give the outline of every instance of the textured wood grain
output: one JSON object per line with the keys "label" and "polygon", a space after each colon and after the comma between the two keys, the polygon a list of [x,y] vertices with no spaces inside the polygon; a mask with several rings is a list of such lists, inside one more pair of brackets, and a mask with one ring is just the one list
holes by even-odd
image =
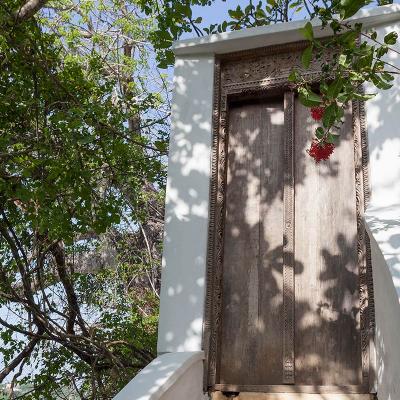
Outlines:
{"label": "textured wood grain", "polygon": [[279,384],[282,380],[282,256],[283,234],[283,159],[284,131],[283,100],[264,103],[249,104],[232,108],[229,114],[229,136],[227,174],[226,209],[223,267],[223,281],[220,382],[229,382],[253,384]]}
{"label": "textured wood grain", "polygon": [[296,249],[296,339],[295,343],[296,355],[296,384],[321,385],[356,385],[362,383],[361,368],[359,281],[357,242],[357,222],[354,151],[352,120],[349,110],[342,129],[340,142],[329,162],[317,164],[306,152],[316,126],[311,121],[308,110],[296,102],[295,124],[296,136],[295,154],[296,170],[295,178],[296,188],[295,210],[296,218],[296,231],[295,235]]}

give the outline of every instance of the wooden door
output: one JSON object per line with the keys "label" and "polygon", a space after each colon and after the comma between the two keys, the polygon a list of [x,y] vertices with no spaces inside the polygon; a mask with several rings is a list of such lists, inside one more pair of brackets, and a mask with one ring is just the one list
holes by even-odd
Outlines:
{"label": "wooden door", "polygon": [[228,143],[227,150],[221,316],[216,387],[222,390],[245,391],[283,391],[289,386],[308,391],[342,391],[363,392],[367,391],[362,365],[360,309],[360,278],[359,233],[357,225],[355,162],[355,152],[351,110],[347,111],[339,142],[330,161],[317,164],[306,152],[316,126],[309,116],[309,111],[298,102],[291,93],[278,98],[239,103],[229,107]]}

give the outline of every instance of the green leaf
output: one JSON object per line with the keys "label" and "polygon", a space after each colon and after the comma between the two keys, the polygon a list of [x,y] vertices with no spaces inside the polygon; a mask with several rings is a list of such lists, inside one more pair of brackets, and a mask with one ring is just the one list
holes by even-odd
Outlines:
{"label": "green leaf", "polygon": [[338,21],[334,20],[329,24],[334,33],[335,33],[339,32],[342,28],[340,23]]}
{"label": "green leaf", "polygon": [[338,141],[340,136],[337,134],[329,133],[329,134],[327,138],[327,142],[330,143],[334,143]]}
{"label": "green leaf", "polygon": [[320,92],[325,95],[326,95],[327,91],[328,91],[328,87],[327,83],[323,81],[323,82],[320,83]]}
{"label": "green leaf", "polygon": [[336,100],[340,103],[345,103],[348,99],[348,94],[343,92],[338,95]]}
{"label": "green leaf", "polygon": [[336,119],[338,120],[344,117],[344,109],[342,107],[338,106],[336,114]]}
{"label": "green leaf", "polygon": [[324,137],[325,132],[323,128],[322,127],[318,127],[315,132],[316,136],[318,139],[322,139],[323,135]]}
{"label": "green leaf", "polygon": [[298,79],[298,72],[294,69],[292,69],[288,77],[288,81],[291,82],[296,82]]}
{"label": "green leaf", "polygon": [[384,43],[388,45],[392,45],[396,44],[398,38],[398,34],[395,32],[389,32],[384,38]]}
{"label": "green leaf", "polygon": [[386,90],[390,89],[393,85],[386,82],[378,75],[371,75],[371,80],[377,88],[384,90]]}
{"label": "green leaf", "polygon": [[337,97],[341,91],[343,87],[344,83],[343,79],[340,77],[339,77],[329,85],[327,92],[327,95],[328,97],[333,99]]}
{"label": "green leaf", "polygon": [[158,140],[157,139],[154,143],[154,145],[159,151],[164,152],[166,151],[168,146],[167,142]]}
{"label": "green leaf", "polygon": [[300,30],[305,38],[310,41],[314,40],[313,29],[311,22],[307,22],[305,26],[302,28],[300,28]]}
{"label": "green leaf", "polygon": [[340,54],[339,59],[338,57],[338,62],[340,66],[346,66],[346,64],[347,56],[344,54]]}
{"label": "green leaf", "polygon": [[348,46],[355,44],[355,42],[359,36],[359,33],[356,31],[348,31],[343,34],[340,39],[342,43],[344,43]]}
{"label": "green leaf", "polygon": [[78,143],[85,144],[87,144],[92,142],[96,139],[92,136],[88,135],[86,136],[84,136],[77,139]]}
{"label": "green leaf", "polygon": [[394,80],[395,79],[393,75],[386,71],[382,72],[381,73],[381,77],[386,81],[390,82]]}
{"label": "green leaf", "polygon": [[376,93],[366,94],[362,94],[355,92],[353,95],[354,98],[358,100],[366,101],[371,99],[375,97],[376,95]]}
{"label": "green leaf", "polygon": [[301,59],[302,64],[304,67],[304,68],[308,69],[310,65],[312,59],[313,47],[311,44],[310,46],[305,49],[302,54]]}
{"label": "green leaf", "polygon": [[341,0],[340,3],[341,8],[340,15],[342,19],[346,19],[349,18],[355,14],[364,6],[370,1],[367,0]]}
{"label": "green leaf", "polygon": [[243,16],[244,14],[240,7],[239,6],[235,9],[237,10],[228,10],[228,13],[231,18],[236,20],[240,20]]}
{"label": "green leaf", "polygon": [[385,45],[380,47],[376,50],[376,54],[377,58],[381,58],[383,55],[387,54],[389,49],[388,46]]}
{"label": "green leaf", "polygon": [[305,89],[301,90],[299,90],[299,99],[302,104],[307,107],[311,107],[320,105],[322,102],[322,97],[317,94],[309,90]]}
{"label": "green leaf", "polygon": [[323,117],[323,126],[327,128],[334,124],[337,118],[338,107],[336,103],[332,103],[325,109]]}
{"label": "green leaf", "polygon": [[259,8],[258,8],[255,13],[255,17],[258,19],[263,19],[267,18],[267,15],[263,9]]}

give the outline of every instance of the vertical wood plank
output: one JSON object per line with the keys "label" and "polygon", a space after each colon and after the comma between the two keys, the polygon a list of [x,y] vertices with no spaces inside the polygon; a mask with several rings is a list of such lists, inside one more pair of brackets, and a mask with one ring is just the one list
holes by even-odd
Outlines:
{"label": "vertical wood plank", "polygon": [[296,270],[295,339],[296,385],[362,385],[361,357],[359,271],[357,244],[359,240],[357,226],[356,188],[353,128],[350,106],[346,111],[344,123],[340,130],[340,140],[336,143],[335,150],[329,160],[317,164],[306,152],[318,124],[312,120],[309,110],[296,99],[295,110],[295,180],[296,184],[295,199],[296,227],[295,233],[296,249]]}
{"label": "vertical wood plank", "polygon": [[230,384],[282,384],[282,316],[283,312],[282,297],[283,221],[283,172],[284,118],[283,99],[249,103],[232,107],[229,111],[229,118],[227,162],[227,175],[223,271],[223,289],[221,319],[221,352],[219,382]]}
{"label": "vertical wood plank", "polygon": [[294,159],[293,155],[294,151],[294,92],[285,92],[284,97],[285,138],[284,151],[284,225],[283,230],[284,234],[283,241],[283,322],[284,326],[283,339],[283,383],[288,384],[294,384],[295,380],[294,334],[294,304],[295,300],[294,283],[295,276],[294,273]]}

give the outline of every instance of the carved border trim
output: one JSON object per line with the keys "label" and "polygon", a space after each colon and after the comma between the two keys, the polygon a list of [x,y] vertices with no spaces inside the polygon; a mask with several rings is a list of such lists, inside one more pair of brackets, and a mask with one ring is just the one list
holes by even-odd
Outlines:
{"label": "carved border trim", "polygon": [[[222,288],[224,237],[224,229],[227,144],[228,140],[227,123],[228,103],[230,99],[236,99],[249,96],[261,96],[272,90],[279,88],[283,91],[293,89],[285,76],[279,76],[251,82],[237,82],[233,84],[225,84],[224,77],[221,72],[224,61],[238,60],[244,57],[257,57],[265,55],[287,52],[304,48],[304,41],[287,45],[272,46],[260,49],[225,55],[215,60],[212,141],[213,145],[210,190],[210,205],[207,265],[206,302],[203,343],[206,358],[204,383],[206,391],[218,382],[219,358],[219,345],[221,322]],[[358,236],[358,255],[364,259],[360,267],[360,303],[363,309],[361,318],[362,354],[362,364],[363,384],[367,382],[368,376],[370,353],[365,334],[370,338],[374,319],[371,309],[368,305],[368,291],[372,297],[371,286],[365,283],[371,281],[369,263],[368,249],[365,245],[365,231],[361,226],[365,203],[369,197],[368,180],[368,147],[365,123],[365,115],[363,103],[355,100],[353,107],[358,109],[357,118],[353,120],[353,132],[358,131],[358,139],[354,144],[358,159],[355,171],[356,179],[357,224]],[[308,82],[317,82],[320,77],[320,72],[311,72],[307,74]],[[365,319],[369,315],[367,326]]]}
{"label": "carved border trim", "polygon": [[367,272],[366,261],[365,230],[363,222],[364,208],[364,196],[363,173],[362,160],[363,162],[362,151],[362,145],[360,115],[360,101],[352,101],[352,111],[354,143],[354,153],[356,192],[357,228],[357,256],[359,268],[359,285],[360,307],[360,320],[361,352],[362,383],[369,385],[369,327],[368,304]]}
{"label": "carved border trim", "polygon": [[283,215],[284,224],[283,231],[284,235],[283,240],[283,327],[283,373],[282,382],[285,384],[295,384],[295,355],[294,350],[295,284],[295,273],[294,269],[295,265],[294,254],[294,226],[295,222],[294,191],[294,92],[284,92],[284,121],[285,125],[284,170],[284,187],[283,191],[284,205]]}
{"label": "carved border trim", "polygon": [[205,315],[203,327],[203,344],[206,357],[204,379],[204,390],[207,391],[208,385],[214,385],[216,382],[217,359],[216,361],[217,352],[216,335],[216,323],[219,313],[216,307],[218,303],[216,298],[221,291],[220,287],[214,284],[219,280],[214,269],[215,259],[215,239],[217,235],[216,227],[217,213],[216,201],[218,189],[218,166],[219,154],[218,147],[219,143],[220,89],[221,79],[220,66],[220,61],[216,59],[214,66],[213,110],[212,121],[212,154],[211,165],[210,188],[209,211],[209,221],[207,258],[205,310]]}
{"label": "carved border trim", "polygon": [[309,42],[305,40],[291,43],[279,44],[253,49],[243,50],[221,55],[219,56],[219,60],[231,62],[230,61],[242,60],[244,57],[247,60],[253,58],[257,58],[261,56],[273,55],[281,53],[288,53],[292,51],[296,51],[304,49],[309,46]]}
{"label": "carved border trim", "polygon": [[[375,340],[375,313],[374,292],[373,277],[370,238],[365,230],[365,246],[366,268],[366,283],[368,296],[369,338],[369,354],[370,358],[369,365],[369,386],[371,392],[376,392],[376,363]],[[364,191],[364,211],[366,210],[369,203],[371,191],[369,179],[369,159],[368,134],[366,120],[366,107],[365,102],[359,101],[359,120],[361,136],[362,160],[363,187]],[[362,88],[359,93],[364,93],[364,89]]]}

